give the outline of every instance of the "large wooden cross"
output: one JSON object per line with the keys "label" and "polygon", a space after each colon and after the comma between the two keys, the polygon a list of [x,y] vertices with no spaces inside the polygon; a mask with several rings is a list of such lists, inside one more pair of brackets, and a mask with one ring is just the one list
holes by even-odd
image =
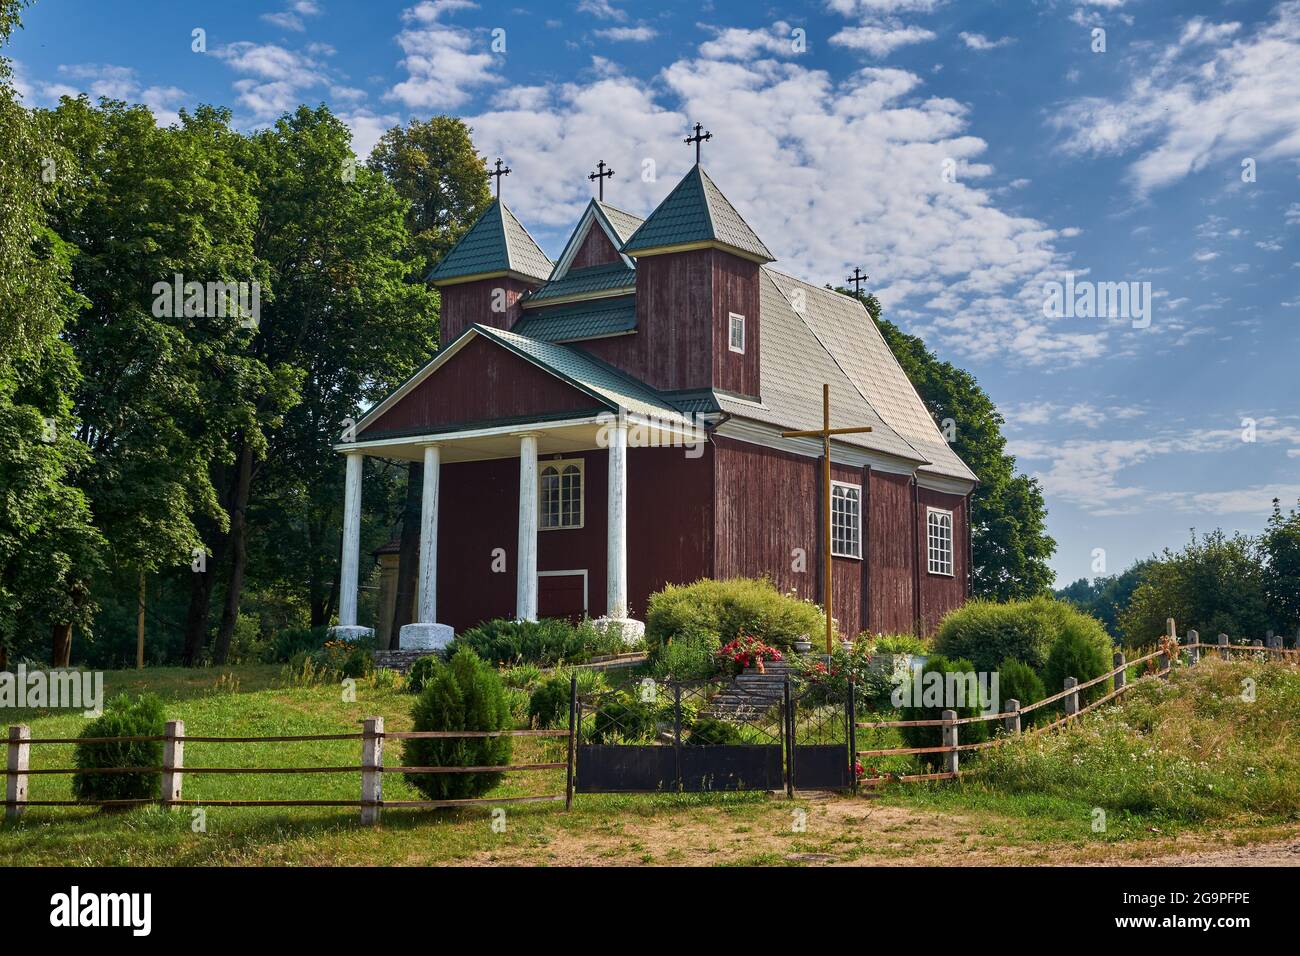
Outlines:
{"label": "large wooden cross", "polygon": [[872,427],[856,427],[832,428],[830,414],[830,384],[823,384],[823,427],[817,430],[783,431],[782,437],[816,437],[821,439],[823,447],[823,554],[824,563],[823,586],[823,600],[826,622],[826,654],[833,654],[832,569],[832,517],[830,439],[835,435],[866,433],[872,431]]}

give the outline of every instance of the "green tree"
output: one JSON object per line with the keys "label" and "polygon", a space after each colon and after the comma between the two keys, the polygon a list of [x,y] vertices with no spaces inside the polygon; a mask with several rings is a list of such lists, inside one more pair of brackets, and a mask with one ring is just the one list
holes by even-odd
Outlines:
{"label": "green tree", "polygon": [[1057,598],[1068,601],[1101,621],[1113,638],[1121,638],[1118,621],[1120,613],[1128,606],[1133,593],[1141,582],[1151,561],[1143,560],[1135,563],[1119,575],[1100,576],[1091,580],[1082,577],[1054,593]]}
{"label": "green tree", "polygon": [[[97,565],[102,541],[92,524],[85,496],[74,484],[77,473],[88,461],[87,449],[77,438],[71,396],[78,383],[76,361],[59,334],[81,303],[70,284],[72,249],[50,230],[48,211],[67,157],[46,126],[19,103],[8,59],[0,56],[0,339],[6,344],[0,351],[0,667],[6,666],[9,653],[37,654],[32,634],[47,626],[54,638],[54,664],[66,664],[72,626],[88,627],[94,610],[89,584]],[[0,48],[20,23],[18,0],[0,0]]]}
{"label": "green tree", "polygon": [[1222,632],[1234,639],[1262,638],[1269,624],[1263,555],[1257,540],[1240,534],[1229,537],[1219,529],[1200,537],[1193,530],[1190,542],[1181,552],[1166,550],[1149,565],[1127,608],[1119,616],[1119,626],[1127,647],[1141,647],[1154,643],[1165,631],[1167,618],[1175,618],[1180,634],[1195,628],[1210,643]]}
{"label": "green tree", "polygon": [[1279,501],[1274,499],[1273,511],[1262,538],[1262,548],[1267,559],[1267,565],[1264,575],[1264,590],[1274,626],[1278,633],[1300,634],[1300,507],[1283,513]]}
{"label": "green tree", "polygon": [[1048,563],[1057,546],[1046,530],[1046,506],[1038,480],[1016,472],[1016,459],[1005,452],[1006,442],[1001,430],[1006,423],[993,401],[970,373],[938,358],[920,338],[906,333],[882,316],[882,307],[874,295],[838,288],[841,293],[860,298],[936,422],[951,420],[956,424],[950,446],[980,479],[971,500],[972,596],[1004,601],[1048,593],[1055,577]]}

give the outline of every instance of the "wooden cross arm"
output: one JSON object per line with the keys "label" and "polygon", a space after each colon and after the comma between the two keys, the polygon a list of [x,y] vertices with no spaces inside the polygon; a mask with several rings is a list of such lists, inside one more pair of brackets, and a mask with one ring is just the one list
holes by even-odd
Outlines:
{"label": "wooden cross arm", "polygon": [[802,431],[785,431],[781,432],[782,437],[813,437],[822,438],[835,435],[864,433],[873,432],[873,427],[850,427],[830,429],[821,429]]}

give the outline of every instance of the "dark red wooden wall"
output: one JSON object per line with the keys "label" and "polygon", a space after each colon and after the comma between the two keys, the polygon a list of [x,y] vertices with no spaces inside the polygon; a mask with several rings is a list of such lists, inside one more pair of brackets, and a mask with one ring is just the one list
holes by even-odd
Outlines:
{"label": "dark red wooden wall", "polygon": [[[969,553],[967,543],[969,525],[968,516],[968,498],[921,488],[919,492],[919,505],[917,519],[921,587],[920,592],[920,610],[923,632],[928,633],[934,629],[945,614],[963,603],[967,595]],[[954,560],[952,576],[929,574],[926,534],[927,506],[953,511]]]}
{"label": "dark red wooden wall", "polygon": [[563,412],[596,412],[605,409],[598,402],[547,372],[481,336],[475,336],[434,373],[414,388],[359,435],[361,441],[378,433],[426,428],[430,430],[443,426]]}
{"label": "dark red wooden wall", "polygon": [[[540,286],[541,282],[528,282],[505,276],[444,286],[440,288],[441,303],[440,312],[440,342],[446,346],[469,325],[480,324],[509,331],[522,312],[517,302],[525,293]],[[497,290],[502,290],[501,302],[505,311],[494,311]]]}
{"label": "dark red wooden wall", "polygon": [[612,263],[619,260],[620,256],[599,224],[594,222],[570,265],[570,269],[580,269],[592,266]]}

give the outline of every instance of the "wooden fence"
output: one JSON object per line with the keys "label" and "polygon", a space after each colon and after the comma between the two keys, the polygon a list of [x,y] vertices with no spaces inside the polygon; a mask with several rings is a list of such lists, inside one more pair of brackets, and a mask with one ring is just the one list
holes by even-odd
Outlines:
{"label": "wooden fence", "polygon": [[[1014,699],[1008,700],[1003,713],[959,718],[954,710],[944,710],[940,719],[857,723],[855,728],[868,729],[915,727],[940,727],[943,745],[936,747],[906,747],[854,751],[855,758],[935,754],[944,754],[941,772],[902,775],[892,774],[859,779],[855,773],[855,785],[875,787],[891,782],[913,782],[960,778],[960,753],[1000,746],[1022,733],[1022,718],[1033,711],[1063,701],[1064,717],[1025,732],[1032,734],[1042,733],[1061,726],[1117,698],[1133,685],[1127,682],[1127,669],[1158,659],[1154,677],[1167,677],[1172,669],[1171,654],[1177,651],[1186,655],[1189,664],[1197,664],[1202,651],[1212,651],[1226,659],[1234,652],[1245,652],[1272,659],[1300,661],[1300,639],[1295,649],[1284,649],[1282,639],[1270,633],[1265,640],[1255,640],[1248,644],[1232,644],[1226,634],[1219,634],[1215,644],[1201,643],[1197,630],[1188,630],[1185,642],[1178,642],[1172,618],[1161,648],[1129,662],[1122,651],[1114,654],[1112,670],[1082,683],[1068,676],[1060,692],[1023,707]],[[960,744],[961,725],[1001,720],[1007,734],[986,741]],[[1107,681],[1112,681],[1112,691],[1082,707],[1080,692]]]}
{"label": "wooden fence", "polygon": [[[258,737],[186,736],[183,721],[169,721],[162,736],[33,738],[27,724],[9,727],[5,799],[6,819],[16,820],[27,807],[160,805],[167,807],[359,807],[363,824],[379,823],[381,808],[448,808],[468,806],[563,802],[568,810],[573,798],[575,753],[572,700],[576,697],[576,677],[571,683],[570,721],[568,730],[428,731],[385,732],[383,717],[365,717],[361,733]],[[559,762],[481,766],[385,766],[383,757],[385,740],[487,738],[491,737],[565,738],[568,742],[566,760]],[[384,800],[382,779],[385,773],[430,774],[521,772],[566,769],[565,793],[555,795],[442,800]],[[181,786],[185,774],[341,774],[360,775],[360,800],[184,800]],[[231,768],[184,766],[184,743],[225,744],[248,744],[352,740],[361,741],[360,764],[317,767]],[[29,777],[80,773],[107,774],[130,773],[161,774],[160,796],[152,798],[95,800],[41,800],[29,798]],[[35,745],[162,742],[163,756],[162,766],[30,769],[30,750]]]}

